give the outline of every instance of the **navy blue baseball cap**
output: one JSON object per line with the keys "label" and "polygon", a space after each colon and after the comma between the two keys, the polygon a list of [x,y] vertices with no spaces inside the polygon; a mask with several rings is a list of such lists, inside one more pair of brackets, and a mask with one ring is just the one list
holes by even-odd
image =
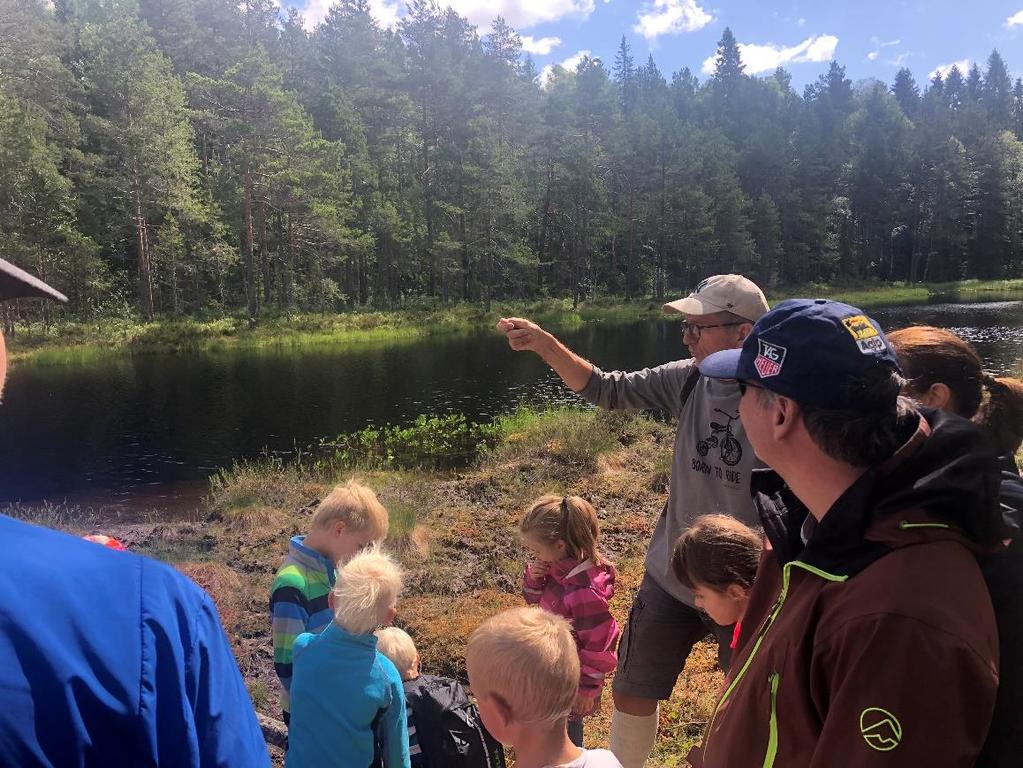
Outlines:
{"label": "navy blue baseball cap", "polygon": [[857,308],[844,303],[821,299],[795,299],[782,302],[757,321],[740,349],[726,350],[709,355],[699,366],[700,373],[709,377],[743,380],[805,404],[831,409],[854,410],[889,405],[866,402],[846,385],[850,377],[859,376],[880,365],[901,373],[895,352],[878,323]]}

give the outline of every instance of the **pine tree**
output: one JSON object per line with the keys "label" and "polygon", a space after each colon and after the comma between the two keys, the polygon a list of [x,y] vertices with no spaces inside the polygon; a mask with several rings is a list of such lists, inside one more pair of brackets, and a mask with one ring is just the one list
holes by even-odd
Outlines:
{"label": "pine tree", "polygon": [[623,34],[616,55],[612,72],[614,81],[619,90],[619,101],[623,116],[627,119],[631,114],[636,98],[634,78],[635,74],[634,60],[631,54],[631,48]]}
{"label": "pine tree", "polygon": [[990,127],[996,130],[1012,129],[1013,103],[1012,82],[1004,62],[996,49],[989,56],[983,82],[981,98],[985,106]]}
{"label": "pine tree", "polygon": [[771,197],[765,191],[756,200],[752,209],[750,229],[756,251],[756,259],[753,273],[759,285],[771,287],[777,283],[778,262],[782,252],[782,240],[780,219],[777,207]]}
{"label": "pine tree", "polygon": [[1023,140],[1023,79],[1017,78],[1013,91],[1013,129],[1019,139]]}
{"label": "pine tree", "polygon": [[920,95],[919,89],[909,69],[902,67],[897,73],[892,88],[893,95],[906,116],[911,120],[915,120],[919,109]]}
{"label": "pine tree", "polygon": [[80,32],[89,98],[94,111],[90,124],[91,139],[103,158],[102,176],[110,186],[120,216],[131,223],[137,269],[137,292],[139,308],[150,319],[155,314],[153,262],[154,224],[165,216],[197,214],[194,192],[198,162],[192,146],[192,133],[183,87],[173,72],[169,60],[154,49],[154,43],[142,21],[128,10],[115,8],[101,22],[86,24]]}

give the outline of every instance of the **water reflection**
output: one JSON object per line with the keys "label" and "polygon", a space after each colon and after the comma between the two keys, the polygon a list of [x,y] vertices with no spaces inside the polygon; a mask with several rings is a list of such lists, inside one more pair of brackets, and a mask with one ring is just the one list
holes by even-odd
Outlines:
{"label": "water reflection", "polygon": [[[421,413],[464,413],[471,419],[486,419],[522,404],[547,405],[579,402],[534,354],[514,354],[496,332],[436,339],[383,348],[362,345],[216,351],[198,354],[115,357],[66,365],[20,365],[12,371],[0,417],[0,500],[47,499],[167,507],[178,501],[193,505],[210,472],[237,459],[258,456],[264,449],[285,454],[325,436],[376,424],[408,422]],[[871,313],[888,329],[914,324],[945,325],[976,345],[990,371],[1003,375],[1017,369],[1023,342],[1023,301],[964,305],[950,304],[882,309]],[[591,324],[559,334],[568,345],[606,369],[651,366],[686,355],[676,321]]]}

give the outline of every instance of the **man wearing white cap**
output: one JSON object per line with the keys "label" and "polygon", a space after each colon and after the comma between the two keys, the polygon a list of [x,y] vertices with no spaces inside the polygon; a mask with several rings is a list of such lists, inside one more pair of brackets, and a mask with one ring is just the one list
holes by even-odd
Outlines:
{"label": "man wearing white cap", "polygon": [[504,318],[497,324],[515,351],[530,350],[541,356],[571,389],[590,402],[606,409],[656,409],[669,411],[678,421],[668,497],[652,537],[645,564],[646,572],[635,598],[618,650],[618,668],[613,683],[614,709],[610,747],[625,768],[639,768],[646,761],[656,739],[658,702],[669,698],[694,643],[713,632],[719,639],[719,659],[727,666],[729,630],[717,627],[695,607],[693,594],[673,577],[670,564],[674,542],[697,516],[710,513],[727,513],[750,525],[759,523],[749,490],[750,472],[757,462],[737,415],[741,397],[736,383],[700,377],[697,366],[706,356],[722,350],[740,348],[755,322],[769,309],[763,293],[751,280],[739,275],[718,275],[704,279],[688,297],[663,305],[666,311],[683,315],[682,340],[693,357],[634,372],[604,372],[574,352],[536,324],[521,318]]}

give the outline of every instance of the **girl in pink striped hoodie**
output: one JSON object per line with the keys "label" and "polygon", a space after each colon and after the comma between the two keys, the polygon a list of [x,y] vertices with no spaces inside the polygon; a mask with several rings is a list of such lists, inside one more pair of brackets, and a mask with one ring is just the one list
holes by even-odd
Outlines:
{"label": "girl in pink striped hoodie", "polygon": [[571,623],[580,661],[581,673],[579,688],[568,729],[572,741],[581,748],[583,741],[583,718],[598,712],[605,675],[616,667],[616,647],[620,627],[609,612],[609,601],[614,594],[615,568],[598,550],[599,522],[593,506],[581,497],[546,495],[537,500],[519,523],[523,545],[534,555],[524,571],[523,592],[526,601],[565,618]]}

